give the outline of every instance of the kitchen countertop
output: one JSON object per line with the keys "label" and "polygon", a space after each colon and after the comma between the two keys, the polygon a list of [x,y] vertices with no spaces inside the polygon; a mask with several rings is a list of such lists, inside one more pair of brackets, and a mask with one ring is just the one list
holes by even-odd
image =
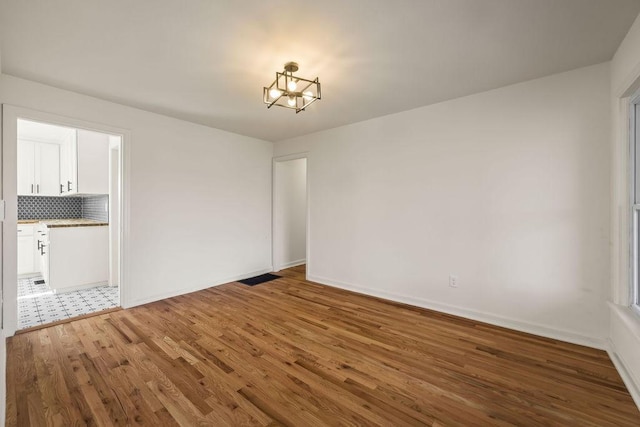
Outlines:
{"label": "kitchen countertop", "polygon": [[94,220],[81,218],[76,218],[74,219],[52,219],[30,220],[18,220],[18,224],[45,224],[48,228],[71,227],[101,226],[106,226],[110,225],[106,222],[102,222]]}

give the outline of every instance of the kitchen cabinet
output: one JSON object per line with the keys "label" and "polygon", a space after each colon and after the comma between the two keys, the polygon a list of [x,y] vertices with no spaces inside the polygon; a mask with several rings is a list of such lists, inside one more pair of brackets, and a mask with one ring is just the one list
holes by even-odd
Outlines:
{"label": "kitchen cabinet", "polygon": [[17,262],[18,272],[19,275],[32,275],[40,272],[40,260],[39,251],[37,247],[37,239],[33,224],[20,224],[18,227],[18,236],[17,240],[18,258]]}
{"label": "kitchen cabinet", "polygon": [[48,242],[48,229],[44,224],[40,224],[34,227],[35,232],[34,234],[36,242],[37,258],[38,258],[37,265],[41,274],[47,285],[49,284],[49,265],[48,250],[46,250]]}
{"label": "kitchen cabinet", "polygon": [[87,130],[77,129],[75,140],[68,141],[62,145],[61,195],[90,194],[109,194],[109,139],[108,135]]}
{"label": "kitchen cabinet", "polygon": [[44,237],[45,243],[42,249],[41,262],[43,270],[43,275],[49,288],[58,292],[65,292],[108,283],[109,271],[109,245],[108,226],[90,226],[86,227],[58,227],[48,228]]}
{"label": "kitchen cabinet", "polygon": [[55,143],[40,142],[28,140],[18,140],[17,155],[17,167],[18,171],[17,182],[18,186],[17,191],[17,195],[60,196],[60,145]]}

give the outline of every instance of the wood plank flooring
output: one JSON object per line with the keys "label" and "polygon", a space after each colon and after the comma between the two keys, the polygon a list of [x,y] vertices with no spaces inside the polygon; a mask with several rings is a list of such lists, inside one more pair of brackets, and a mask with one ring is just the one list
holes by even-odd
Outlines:
{"label": "wood plank flooring", "polygon": [[362,425],[403,426],[487,425],[640,426],[640,414],[605,352],[546,339],[422,309],[356,294],[304,281],[304,266],[282,271],[283,278],[253,287],[232,283],[130,309],[108,313],[18,335],[9,340],[7,370],[7,426],[211,425],[216,426],[281,426]]}

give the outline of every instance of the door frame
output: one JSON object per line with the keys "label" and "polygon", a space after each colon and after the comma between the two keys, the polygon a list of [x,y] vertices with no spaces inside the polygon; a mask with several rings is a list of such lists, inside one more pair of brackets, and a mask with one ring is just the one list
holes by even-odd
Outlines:
{"label": "door frame", "polygon": [[131,135],[129,131],[109,125],[77,119],[6,104],[2,104],[2,160],[1,164],[2,180],[1,191],[5,206],[5,217],[2,226],[2,295],[3,299],[2,326],[6,337],[14,335],[17,328],[17,119],[24,119],[110,134],[121,138],[120,166],[120,243],[120,307],[126,307],[129,300],[129,266],[127,262],[129,235],[129,217],[130,147]]}
{"label": "door frame", "polygon": [[306,246],[305,250],[306,266],[306,276],[309,275],[311,260],[311,249],[310,242],[311,238],[310,219],[311,206],[310,201],[310,189],[309,174],[310,156],[308,152],[302,152],[293,154],[275,157],[272,160],[272,231],[272,271],[281,267],[276,264],[276,236],[275,232],[276,210],[275,199],[276,201],[276,168],[278,163],[301,159],[306,159],[306,171],[305,175],[306,185],[306,226],[305,230],[306,236]]}

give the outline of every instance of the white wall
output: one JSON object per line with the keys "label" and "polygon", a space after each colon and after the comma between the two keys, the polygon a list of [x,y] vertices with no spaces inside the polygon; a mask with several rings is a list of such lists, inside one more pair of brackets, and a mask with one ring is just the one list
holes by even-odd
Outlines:
{"label": "white wall", "polygon": [[[609,69],[608,63],[564,73],[442,103],[276,143],[275,156],[309,151],[310,232],[309,278],[321,282],[573,341],[602,347],[608,326],[607,300],[609,292]],[[447,286],[450,272],[459,276],[459,289]]]}
{"label": "white wall", "polygon": [[611,63],[612,115],[612,140],[611,149],[612,169],[611,234],[612,238],[611,251],[612,272],[611,277],[611,308],[610,343],[613,359],[619,363],[619,370],[638,406],[640,407],[640,316],[630,311],[630,270],[629,235],[631,214],[629,175],[630,167],[628,122],[629,98],[640,86],[640,17],[638,17],[620,46]]}
{"label": "white wall", "polygon": [[306,176],[307,162],[306,158],[274,162],[274,211],[273,215],[274,225],[273,231],[274,235],[273,249],[274,253],[274,269],[277,270],[304,263],[306,259],[306,220],[307,216],[306,203]]}
{"label": "white wall", "polygon": [[272,143],[230,133],[202,126],[8,76],[0,76],[0,102],[129,130],[130,140],[124,154],[129,156],[129,239],[123,267],[129,272],[124,287],[125,305],[130,306],[264,272],[271,270],[271,173]]}

